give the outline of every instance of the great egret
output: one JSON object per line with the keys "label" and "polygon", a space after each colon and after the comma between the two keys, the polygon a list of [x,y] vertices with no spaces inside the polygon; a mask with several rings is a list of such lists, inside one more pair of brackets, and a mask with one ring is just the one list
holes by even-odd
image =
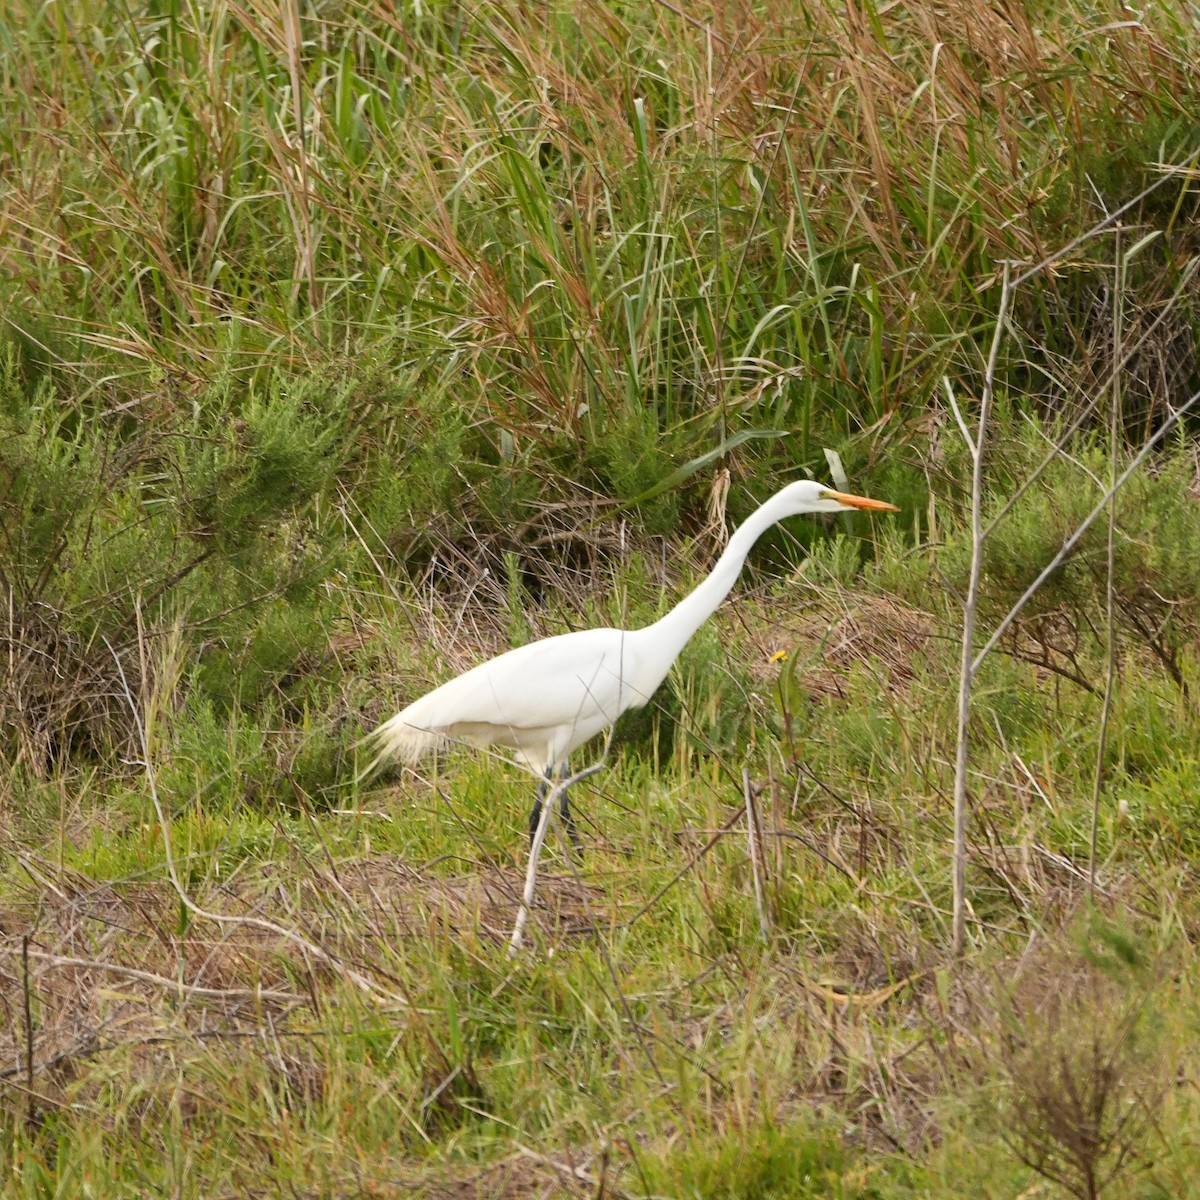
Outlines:
{"label": "great egret", "polygon": [[[625,710],[646,704],[689,639],[729,593],[754,542],[771,525],[792,515],[852,510],[899,511],[894,505],[830,489],[814,481],[798,481],[783,488],[748,517],[733,535],[708,577],[661,619],[641,629],[597,628],[553,636],[511,650],[479,665],[421,697],[377,728],[369,738],[378,750],[366,773],[391,757],[413,764],[423,755],[453,741],[480,747],[495,745],[507,747],[540,778],[529,827],[536,853],[544,800],[556,772],[564,772],[570,753],[613,724]],[[569,832],[574,836],[565,787],[558,785],[562,815]]]}

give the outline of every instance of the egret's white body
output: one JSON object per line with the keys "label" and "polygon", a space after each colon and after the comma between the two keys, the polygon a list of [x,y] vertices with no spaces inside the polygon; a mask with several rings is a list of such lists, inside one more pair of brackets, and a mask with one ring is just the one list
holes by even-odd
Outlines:
{"label": "egret's white body", "polygon": [[[626,709],[646,705],[688,640],[729,593],[755,540],[775,522],[795,514],[863,509],[894,511],[896,506],[827,489],[813,481],[791,483],[766,502],[738,528],[707,578],[658,622],[637,630],[601,628],[555,636],[509,651],[479,665],[420,698],[379,727],[372,736],[378,752],[369,769],[391,756],[411,763],[448,742],[509,747],[535,773],[542,775],[530,821],[531,844],[523,896],[510,942],[509,956],[516,954],[534,898],[538,862],[556,795],[568,830],[574,837],[564,779],[548,791],[550,778],[564,767],[571,752],[613,724]],[[580,779],[600,768],[597,764],[573,777]]]}
{"label": "egret's white body", "polygon": [[508,747],[538,775],[566,760],[572,751],[612,724],[625,709],[645,704],[666,673],[653,654],[647,654],[646,630],[627,631],[599,628],[554,636],[509,651],[477,666],[417,700],[380,727],[376,734],[381,755],[410,762],[450,741],[481,747],[496,745]]}
{"label": "egret's white body", "polygon": [[477,666],[413,702],[374,731],[377,757],[372,765],[393,757],[409,763],[448,743],[509,747],[535,774],[549,776],[564,766],[571,752],[613,724],[625,710],[647,703],[692,635],[729,593],[753,544],[768,527],[791,515],[861,509],[896,511],[894,505],[833,491],[813,481],[790,483],[760,507],[738,528],[707,578],[659,621],[640,629],[597,628],[550,637],[504,653]]}

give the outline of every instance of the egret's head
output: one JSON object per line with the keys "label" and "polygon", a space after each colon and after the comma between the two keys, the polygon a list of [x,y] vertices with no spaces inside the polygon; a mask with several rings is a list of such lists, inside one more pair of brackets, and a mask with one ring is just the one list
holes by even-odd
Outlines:
{"label": "egret's head", "polygon": [[806,480],[792,483],[780,491],[777,498],[786,508],[788,514],[839,512],[858,510],[896,512],[898,508],[892,504],[852,494],[840,492],[818,482]]}

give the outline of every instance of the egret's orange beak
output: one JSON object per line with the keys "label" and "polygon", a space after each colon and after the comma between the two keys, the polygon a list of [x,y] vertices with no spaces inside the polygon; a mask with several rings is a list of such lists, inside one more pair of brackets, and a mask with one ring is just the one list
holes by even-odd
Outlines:
{"label": "egret's orange beak", "polygon": [[825,497],[834,499],[847,506],[863,510],[896,512],[901,511],[898,507],[889,503],[876,500],[856,495],[829,490],[824,493]]}

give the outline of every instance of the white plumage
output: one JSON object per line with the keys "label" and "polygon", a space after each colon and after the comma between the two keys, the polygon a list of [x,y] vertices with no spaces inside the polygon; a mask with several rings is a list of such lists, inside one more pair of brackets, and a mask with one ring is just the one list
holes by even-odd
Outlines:
{"label": "white plumage", "polygon": [[[659,621],[638,630],[599,628],[554,636],[509,651],[477,666],[417,700],[377,728],[371,737],[377,752],[369,770],[391,757],[410,763],[449,743],[509,747],[535,774],[549,776],[564,766],[571,752],[610,726],[625,710],[646,704],[688,640],[730,591],[754,542],[769,526],[790,515],[858,509],[897,511],[893,505],[830,490],[812,480],[789,484],[760,507],[738,528],[707,579]],[[533,829],[541,804],[535,805]]]}
{"label": "white plumage", "polygon": [[[567,831],[575,837],[564,779],[550,790],[549,779],[564,768],[571,752],[610,726],[628,708],[645,705],[664,678],[684,645],[730,591],[755,540],[772,524],[794,514],[862,509],[896,511],[894,505],[829,490],[812,481],[790,484],[761,506],[738,529],[706,579],[659,621],[638,630],[599,628],[550,637],[509,651],[479,665],[410,704],[371,734],[377,753],[367,772],[389,757],[411,762],[448,743],[508,747],[541,778],[530,820],[531,845],[522,900],[510,942],[510,956],[517,952],[534,898],[538,861],[556,794]],[[600,768],[597,764],[573,777],[578,780]]]}
{"label": "white plumage", "polygon": [[492,745],[508,746],[536,775],[566,760],[572,751],[609,726],[627,708],[645,704],[663,677],[654,655],[645,654],[647,630],[629,631],[601,628],[556,636],[508,651],[477,666],[410,704],[375,731],[380,760],[394,757],[411,764],[425,754],[454,741],[481,747]]}

